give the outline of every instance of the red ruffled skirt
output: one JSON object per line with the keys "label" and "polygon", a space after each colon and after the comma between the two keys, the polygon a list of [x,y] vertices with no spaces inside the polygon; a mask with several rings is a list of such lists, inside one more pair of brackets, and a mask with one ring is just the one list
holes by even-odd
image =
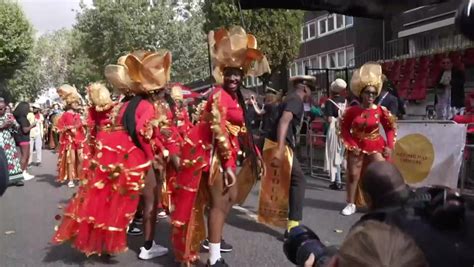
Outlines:
{"label": "red ruffled skirt", "polygon": [[135,146],[125,131],[110,132],[98,133],[97,142],[94,153],[88,161],[87,166],[86,184],[81,187],[65,209],[64,218],[53,238],[53,243],[60,243],[69,240],[73,242],[73,246],[87,255],[98,254],[117,254],[127,250],[127,228],[133,218],[137,208],[140,192],[144,184],[144,177],[149,168],[150,164],[142,150]]}

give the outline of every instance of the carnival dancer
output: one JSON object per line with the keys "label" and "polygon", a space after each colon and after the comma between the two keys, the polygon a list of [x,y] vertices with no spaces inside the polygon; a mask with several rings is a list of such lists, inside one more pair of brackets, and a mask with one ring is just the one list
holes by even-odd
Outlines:
{"label": "carnival dancer", "polygon": [[[175,127],[179,134],[179,137],[175,138],[181,143],[187,135],[193,126],[190,120],[189,114],[184,102],[181,84],[173,84],[169,93],[164,95],[168,103],[163,103],[165,109],[169,110],[168,115],[168,119]],[[161,200],[160,205],[161,209],[158,214],[158,218],[165,218],[170,211],[171,203],[171,197],[173,186],[175,182],[177,174],[176,170],[172,162],[168,162],[164,169],[164,178],[161,193]]]}
{"label": "carnival dancer", "polygon": [[177,177],[172,196],[172,203],[176,203],[171,214],[173,228],[172,233],[172,243],[177,260],[185,265],[197,260],[200,247],[200,242],[206,238],[206,234],[203,215],[204,207],[210,205],[208,218],[209,242],[209,255],[208,266],[228,266],[221,257],[220,246],[225,219],[237,196],[238,192],[236,177],[236,162],[240,150],[239,137],[242,137],[246,155],[252,159],[252,166],[257,174],[257,152],[251,135],[247,134],[244,121],[245,117],[244,105],[244,99],[240,90],[243,78],[247,75],[257,76],[269,71],[268,63],[263,54],[257,48],[255,36],[246,33],[240,26],[232,27],[229,31],[223,28],[209,33],[209,40],[214,68],[213,75],[219,85],[210,96],[199,122],[190,132],[186,138],[182,148],[182,165]]}
{"label": "carnival dancer", "polygon": [[[359,180],[364,171],[365,167],[371,162],[376,161],[382,161],[389,158],[395,143],[396,135],[396,119],[385,107],[375,105],[374,102],[381,91],[383,83],[381,65],[374,63],[366,63],[359,69],[354,72],[351,81],[351,90],[353,94],[359,98],[361,102],[361,106],[354,106],[346,109],[341,121],[341,137],[347,151],[347,206],[340,212],[344,215],[353,215],[356,211],[356,205],[361,206],[365,205],[364,199],[361,191],[359,187]],[[380,124],[385,132],[387,140],[385,141],[379,131]]]}
{"label": "carnival dancer", "polygon": [[75,87],[66,84],[61,86],[57,90],[58,94],[65,103],[65,111],[58,120],[56,127],[60,137],[59,136],[58,176],[57,180],[60,182],[64,182],[68,181],[68,187],[74,187],[75,185],[74,181],[80,180],[79,179],[82,161],[85,155],[86,131],[84,126],[84,122],[79,112],[80,108],[81,98]]}
{"label": "carnival dancer", "polygon": [[346,82],[341,79],[336,79],[330,86],[331,97],[328,99],[324,105],[324,115],[329,125],[326,137],[326,139],[324,169],[329,172],[331,182],[330,188],[334,190],[341,190],[342,188],[341,178],[342,174],[342,165],[344,157],[344,147],[341,140],[338,135],[340,128],[338,121],[338,118],[342,117],[345,109],[348,105],[346,98],[341,96],[341,92],[345,91],[347,86]]}
{"label": "carnival dancer", "polygon": [[156,52],[137,51],[126,57],[125,64],[129,71],[131,80],[137,85],[134,98],[131,99],[128,109],[132,110],[136,108],[136,114],[141,116],[137,121],[137,126],[140,130],[137,129],[137,134],[150,145],[150,149],[145,151],[149,158],[153,160],[153,166],[154,172],[150,172],[146,177],[143,193],[144,205],[144,223],[145,241],[144,246],[140,248],[139,258],[145,260],[151,259],[160,256],[165,255],[169,250],[154,243],[156,217],[157,219],[157,208],[165,167],[169,164],[173,164],[176,169],[179,168],[179,155],[181,140],[177,129],[173,124],[171,111],[168,104],[165,100],[166,92],[166,85],[170,79],[171,59],[171,53],[166,50],[160,50]]}
{"label": "carnival dancer", "polygon": [[315,77],[306,75],[304,76],[296,76],[291,79],[294,89],[284,100],[279,107],[277,123],[265,141],[263,151],[263,157],[267,171],[261,182],[261,189],[259,201],[258,218],[260,222],[279,227],[286,227],[285,237],[292,228],[299,225],[303,217],[303,205],[306,183],[304,174],[298,161],[293,152],[297,144],[297,133],[302,123],[304,111],[304,102],[311,96],[311,92],[315,87]]}
{"label": "carnival dancer", "polygon": [[15,141],[13,135],[16,129],[16,122],[13,114],[6,112],[6,104],[4,99],[0,97],[0,147],[4,150],[7,161],[8,177],[8,184],[11,185],[21,186],[24,185],[23,179],[23,175],[20,163],[20,157],[18,152],[16,148]]}

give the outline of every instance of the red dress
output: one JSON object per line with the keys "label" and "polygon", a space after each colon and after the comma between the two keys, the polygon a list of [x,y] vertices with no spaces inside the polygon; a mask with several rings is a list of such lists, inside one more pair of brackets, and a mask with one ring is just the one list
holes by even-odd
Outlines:
{"label": "red dress", "polygon": [[[199,122],[184,139],[181,158],[183,163],[177,176],[172,195],[172,203],[177,203],[171,214],[173,228],[172,233],[172,241],[176,259],[181,262],[191,262],[198,259],[199,247],[200,243],[206,236],[203,213],[207,200],[204,194],[208,184],[212,185],[219,171],[219,167],[236,169],[236,160],[240,150],[238,138],[239,134],[245,133],[243,110],[239,105],[236,98],[221,88],[216,88],[209,99]],[[203,172],[210,173],[204,177]],[[200,179],[209,176],[208,180]],[[211,165],[211,157],[214,161]]]}
{"label": "red dress", "polygon": [[[341,120],[341,137],[346,148],[350,151],[357,149],[360,149],[362,153],[367,154],[382,153],[386,145],[393,150],[396,138],[396,118],[384,107],[375,105],[371,108],[365,109],[359,106],[352,106],[346,110]],[[379,125],[381,124],[385,132],[387,138],[386,142],[379,131]]]}
{"label": "red dress", "polygon": [[[144,178],[151,164],[152,151],[150,145],[144,141],[143,137],[139,137],[141,149],[134,143],[122,124],[122,119],[128,103],[120,103],[113,108],[103,112],[97,112],[92,108],[89,114],[90,124],[95,126],[91,131],[94,141],[94,147],[86,174],[87,180],[86,185],[80,188],[78,193],[73,197],[65,211],[64,218],[53,238],[53,243],[59,243],[69,240],[73,241],[73,246],[87,255],[107,253],[116,254],[125,251],[127,247],[127,227],[132,220],[137,208],[140,192],[144,184]],[[137,133],[141,130],[147,120],[146,116],[153,115],[153,107],[143,100],[137,107],[136,118]]]}
{"label": "red dress", "polygon": [[57,124],[57,129],[59,133],[59,141],[58,180],[60,183],[71,179],[80,179],[81,160],[88,152],[85,146],[86,138],[86,131],[80,114],[70,110],[60,115]]}

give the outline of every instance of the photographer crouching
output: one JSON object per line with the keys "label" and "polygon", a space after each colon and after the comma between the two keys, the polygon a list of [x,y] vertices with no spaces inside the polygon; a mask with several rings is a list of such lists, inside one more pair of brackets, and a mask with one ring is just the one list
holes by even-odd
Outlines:
{"label": "photographer crouching", "polygon": [[360,219],[352,228],[338,251],[335,247],[325,247],[311,230],[303,226],[295,229],[290,232],[288,240],[284,243],[284,251],[290,261],[299,266],[336,266],[340,267],[353,266],[474,266],[474,254],[472,250],[474,246],[474,219],[473,212],[468,209],[464,199],[457,193],[447,188],[441,187],[435,187],[412,189],[406,185],[398,169],[393,165],[387,162],[373,162],[367,169],[362,185],[369,203],[369,212]]}

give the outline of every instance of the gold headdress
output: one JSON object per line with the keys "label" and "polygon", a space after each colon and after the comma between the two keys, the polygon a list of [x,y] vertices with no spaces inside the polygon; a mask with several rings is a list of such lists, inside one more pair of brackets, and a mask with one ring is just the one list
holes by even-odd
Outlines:
{"label": "gold headdress", "polygon": [[214,67],[213,75],[217,83],[222,84],[223,80],[223,70],[227,67],[239,68],[243,71],[245,76],[259,76],[265,73],[270,73],[270,68],[267,60],[263,53],[257,49],[257,41],[254,35],[247,34],[243,28],[239,26],[234,26],[228,30],[224,28],[221,28],[215,31],[211,31],[208,35],[211,56]]}
{"label": "gold headdress", "polygon": [[100,83],[91,83],[87,88],[88,95],[93,105],[97,111],[102,111],[110,109],[111,106],[112,108],[113,102],[111,98],[109,90],[106,88],[104,84]]}
{"label": "gold headdress", "polygon": [[128,69],[125,64],[125,60],[127,56],[123,56],[118,59],[117,64],[111,64],[106,66],[104,72],[105,76],[111,85],[117,90],[121,93],[126,95],[133,91],[132,89],[137,86],[131,79],[129,76]]}
{"label": "gold headdress", "polygon": [[372,86],[376,88],[377,92],[377,95],[379,95],[381,91],[383,85],[382,76],[382,68],[380,64],[374,63],[366,63],[358,69],[354,71],[351,81],[351,91],[355,96],[360,97],[362,90],[368,86]]}
{"label": "gold headdress", "polygon": [[158,89],[163,89],[170,79],[171,62],[172,62],[171,52],[167,50],[158,50],[160,51],[152,52],[138,51],[131,54],[127,55],[124,61],[124,65],[127,67],[129,76],[131,80],[139,85],[131,88],[137,94],[149,93]]}
{"label": "gold headdress", "polygon": [[67,84],[64,84],[57,88],[57,92],[60,98],[68,105],[73,104],[71,103],[76,103],[80,104],[81,102],[81,97],[77,91],[78,90],[74,87]]}

